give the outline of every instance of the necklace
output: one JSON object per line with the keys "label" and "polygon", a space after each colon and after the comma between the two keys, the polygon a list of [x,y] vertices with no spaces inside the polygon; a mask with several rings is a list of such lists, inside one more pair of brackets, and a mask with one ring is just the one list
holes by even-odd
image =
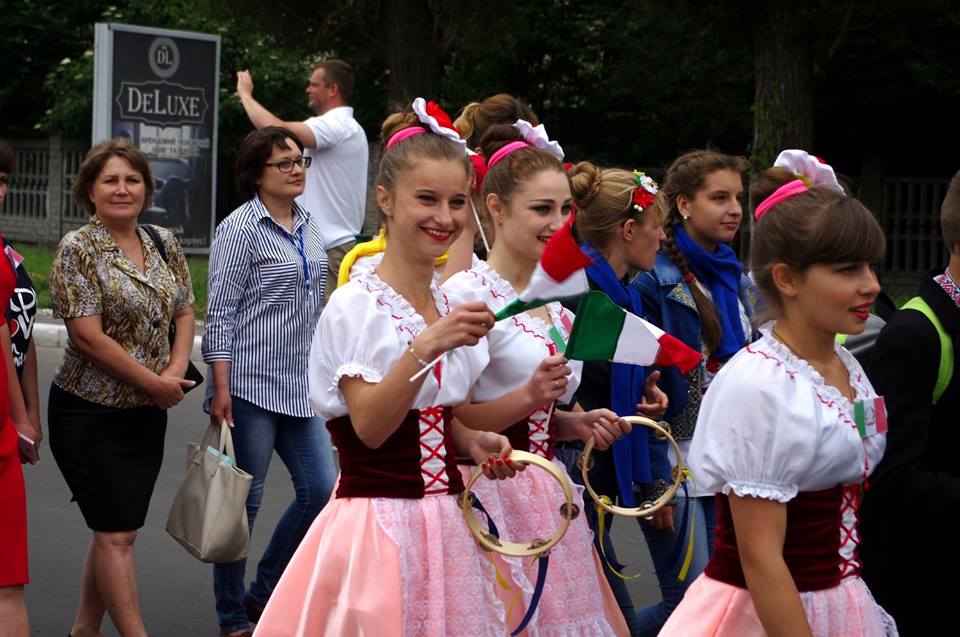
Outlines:
{"label": "necklace", "polygon": [[[850,373],[846,366],[834,349],[834,355],[839,361],[844,374],[845,380],[842,388],[838,387],[839,392],[852,403],[855,401],[855,393],[850,383]],[[771,329],[772,335],[786,346],[796,357],[806,361],[806,360],[791,344],[782,334],[777,331],[776,327]]]}

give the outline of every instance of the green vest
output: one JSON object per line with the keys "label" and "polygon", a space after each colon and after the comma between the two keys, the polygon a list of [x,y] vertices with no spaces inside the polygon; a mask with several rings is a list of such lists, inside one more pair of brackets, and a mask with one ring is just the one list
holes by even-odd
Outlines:
{"label": "green vest", "polygon": [[938,318],[932,309],[919,295],[909,300],[902,308],[921,312],[932,323],[938,334],[940,341],[940,359],[937,379],[933,392],[933,404],[937,403],[951,382],[954,364],[953,343],[950,337],[944,329]]}

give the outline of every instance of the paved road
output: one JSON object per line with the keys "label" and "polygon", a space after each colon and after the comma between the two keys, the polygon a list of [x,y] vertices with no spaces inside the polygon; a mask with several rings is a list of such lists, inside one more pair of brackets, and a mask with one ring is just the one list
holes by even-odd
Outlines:
{"label": "paved road", "polygon": [[[186,443],[198,440],[206,426],[206,418],[201,409],[202,390],[190,393],[183,404],[170,411],[164,465],[158,480],[146,526],[140,532],[136,550],[141,602],[146,625],[154,637],[217,636],[217,628],[213,602],[211,568],[193,559],[163,531],[166,515],[184,471]],[[34,635],[63,637],[71,626],[78,599],[82,560],[90,535],[45,444],[41,450],[41,464],[25,467],[28,495],[30,558],[32,584],[27,587],[27,601]],[[632,522],[620,521],[613,531],[620,558],[627,562],[629,573],[639,568],[645,575],[630,583],[635,602],[640,606],[660,599],[642,536]],[[251,545],[251,555],[255,558],[262,554],[271,529],[292,497],[292,486],[281,462],[275,457],[267,482],[265,497]],[[60,349],[40,347],[38,351],[42,399],[45,408],[47,390],[62,353]],[[118,635],[107,617],[102,635],[109,637]]]}

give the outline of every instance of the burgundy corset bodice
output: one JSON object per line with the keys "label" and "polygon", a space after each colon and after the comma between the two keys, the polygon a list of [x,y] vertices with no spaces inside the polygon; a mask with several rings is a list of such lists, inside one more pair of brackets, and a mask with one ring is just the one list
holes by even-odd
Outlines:
{"label": "burgundy corset bodice", "polygon": [[348,415],[329,420],[326,424],[339,453],[340,465],[340,477],[336,498],[355,497],[420,498],[427,495],[458,494],[465,489],[456,463],[452,438],[452,410],[448,407],[437,406],[429,409],[409,411],[395,432],[377,449],[370,449],[358,438]]}
{"label": "burgundy corset bodice", "polygon": [[553,460],[556,442],[556,412],[548,407],[541,407],[528,417],[510,426],[501,433],[507,437],[513,449],[529,452]]}
{"label": "burgundy corset bodice", "polygon": [[[843,577],[858,573],[858,565],[852,560],[845,560],[841,554],[841,544],[845,541],[855,541],[855,531],[842,528],[844,507],[851,506],[856,510],[856,502],[849,499],[841,485],[821,491],[800,493],[787,503],[787,525],[782,556],[800,592],[828,589],[838,585]],[[708,577],[742,588],[746,588],[727,496],[717,495],[717,525],[714,551],[705,570]]]}

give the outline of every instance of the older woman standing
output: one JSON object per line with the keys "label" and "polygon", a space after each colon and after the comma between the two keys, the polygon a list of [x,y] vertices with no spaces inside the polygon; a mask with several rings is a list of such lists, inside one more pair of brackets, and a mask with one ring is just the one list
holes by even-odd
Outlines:
{"label": "older woman standing", "polygon": [[271,126],[253,132],[242,142],[237,158],[237,187],[247,202],[230,214],[218,227],[211,249],[203,355],[212,368],[212,382],[208,385],[206,407],[214,424],[225,420],[232,426],[237,465],[254,476],[246,506],[251,531],[262,500],[265,480],[274,449],[289,470],[296,496],[276,526],[249,590],[245,586],[245,560],[214,566],[214,588],[221,636],[238,637],[250,634],[249,623],[257,621],[283,571],[313,521],[330,496],[336,476],[329,434],[309,406],[307,382],[308,352],[322,306],[327,268],[324,240],[312,215],[294,201],[303,191],[310,158],[304,156],[302,143],[286,128]]}
{"label": "older woman standing", "polygon": [[[71,632],[72,637],[96,636],[106,611],[123,637],[146,637],[140,612],[133,549],[138,529],[143,525],[162,459],[167,409],[179,403],[193,382],[184,380],[194,333],[193,296],[187,263],[176,239],[167,230],[157,229],[170,263],[164,260],[153,240],[138,224],[138,217],[149,204],[154,183],[147,157],[125,139],[108,140],[91,149],[81,166],[74,188],[77,203],[93,215],[88,225],[67,234],[60,242],[49,282],[55,315],[64,318],[70,340],[51,387],[48,414],[51,451],[93,535],[85,560],[79,607]],[[175,320],[177,335],[172,346],[168,339],[168,324]]]}

